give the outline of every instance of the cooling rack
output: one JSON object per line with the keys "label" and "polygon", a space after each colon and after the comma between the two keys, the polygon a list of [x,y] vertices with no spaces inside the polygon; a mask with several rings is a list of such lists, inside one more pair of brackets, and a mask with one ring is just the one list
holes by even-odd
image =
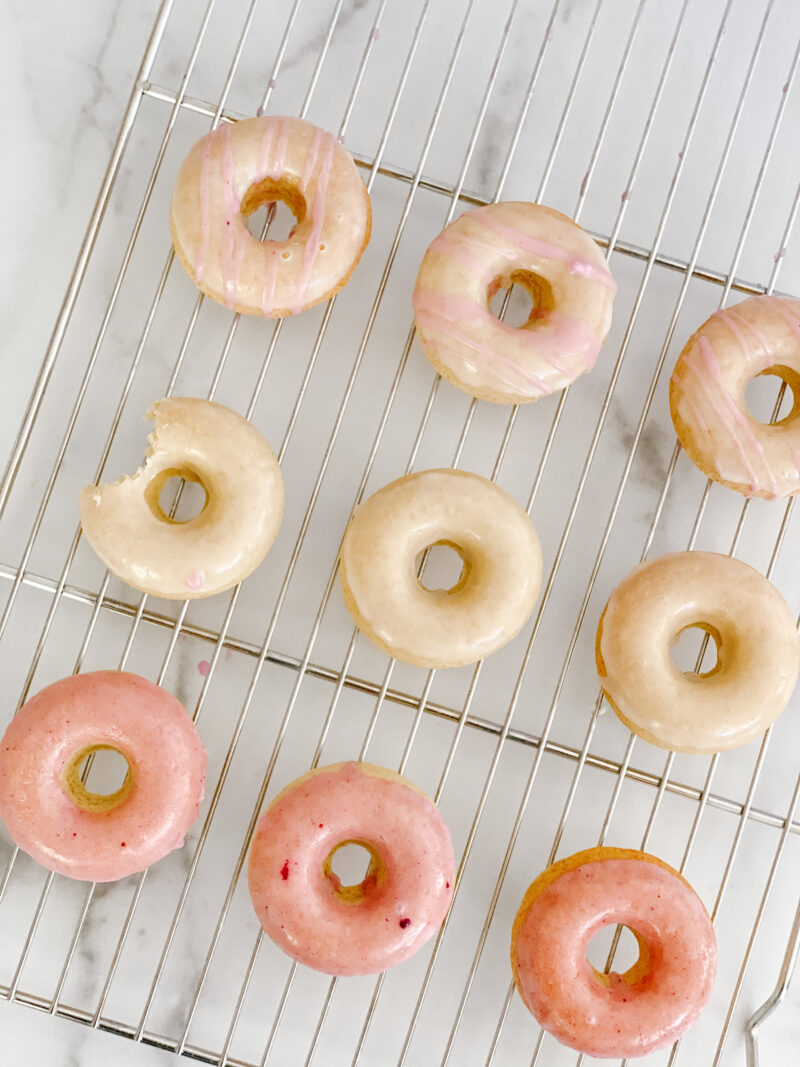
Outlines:
{"label": "cooling rack", "polygon": [[[558,0],[553,5],[527,0],[164,0],[159,9],[68,289],[0,489],[0,653],[7,717],[29,694],[68,672],[122,666],[164,684],[188,706],[209,751],[209,794],[185,847],[140,876],[96,887],[50,875],[0,838],[0,994],[9,1000],[215,1064],[587,1064],[541,1032],[512,990],[507,948],[512,919],[527,884],[552,859],[600,842],[650,849],[683,871],[709,906],[719,936],[720,970],[710,1006],[681,1043],[642,1064],[728,1065],[758,1062],[745,1025],[759,1006],[762,1059],[792,1063],[800,1038],[797,1010],[764,1014],[783,997],[797,955],[800,852],[797,698],[764,739],[717,758],[666,754],[631,736],[602,703],[594,671],[593,632],[607,594],[639,559],[688,546],[736,554],[767,574],[800,612],[794,503],[748,501],[705,481],[676,446],[665,399],[670,369],[688,334],[715,309],[757,292],[800,292],[797,242],[800,12],[794,0]],[[311,765],[358,757],[400,769],[435,797],[452,830],[459,874],[453,908],[439,935],[410,962],[381,977],[334,980],[293,964],[260,935],[242,875],[252,828],[266,800]],[[209,127],[258,112],[299,114],[337,133],[357,159],[374,202],[374,236],[351,282],[330,304],[282,322],[240,320],[202,298],[173,260],[166,219],[172,182],[185,152]],[[563,394],[517,409],[474,402],[436,377],[414,340],[409,294],[425,246],[447,222],[471,205],[513,198],[541,200],[575,217],[605,248],[619,287],[612,330],[595,370]],[[532,621],[508,648],[475,667],[438,673],[391,662],[354,633],[335,579],[338,543],[355,502],[404,472],[449,464],[491,476],[528,508],[542,539],[546,580]],[[76,496],[81,485],[135,470],[145,445],[144,410],[163,394],[213,397],[250,417],[278,452],[288,492],[284,526],[265,564],[233,593],[181,605],[138,595],[105,572],[78,534]],[[790,400],[764,379],[748,395],[755,415],[779,419]],[[631,957],[624,930],[590,947],[596,966]],[[254,219],[281,237],[282,212]],[[497,313],[521,317],[516,289]],[[688,669],[704,650],[680,645]],[[172,504],[180,518],[191,501],[179,491]]]}

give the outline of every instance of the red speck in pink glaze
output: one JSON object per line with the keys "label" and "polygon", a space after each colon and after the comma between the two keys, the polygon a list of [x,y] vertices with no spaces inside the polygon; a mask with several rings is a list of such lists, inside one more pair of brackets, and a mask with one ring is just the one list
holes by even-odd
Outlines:
{"label": "red speck in pink glaze", "polygon": [[404,918],[399,921],[399,925],[402,929],[406,929],[411,923],[410,918]]}
{"label": "red speck in pink glaze", "polygon": [[449,889],[450,887],[450,883],[448,882],[446,882],[446,888]]}
{"label": "red speck in pink glaze", "polygon": [[122,842],[121,845],[121,847],[126,847],[126,843],[124,842]]}
{"label": "red speck in pink glaze", "polygon": [[321,822],[319,825],[319,828],[323,828],[323,824]]}
{"label": "red speck in pink glaze", "polygon": [[286,860],[282,868],[280,873],[283,880],[288,880],[289,876],[289,862],[290,861]]}

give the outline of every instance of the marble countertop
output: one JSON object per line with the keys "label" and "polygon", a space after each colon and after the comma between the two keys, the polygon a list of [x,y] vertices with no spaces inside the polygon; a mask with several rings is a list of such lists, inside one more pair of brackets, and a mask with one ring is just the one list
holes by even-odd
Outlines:
{"label": "marble countertop", "polygon": [[[718,305],[728,271],[738,279],[732,303],[753,283],[800,292],[800,244],[789,229],[798,175],[796,139],[800,94],[792,59],[800,24],[795,0],[734,0],[715,64],[707,64],[725,7],[723,0],[691,0],[664,92],[654,104],[680,5],[647,3],[614,108],[605,112],[637,3],[564,0],[547,30],[550,5],[479,0],[429,147],[425,139],[468,0],[433,0],[408,81],[398,88],[421,1],[386,4],[379,30],[371,31],[379,0],[346,0],[326,45],[335,0],[305,0],[280,52],[289,0],[229,0],[215,9],[164,157],[78,419],[0,651],[0,675],[7,693],[38,687],[74,669],[125,665],[152,678],[166,665],[166,684],[190,709],[203,705],[199,726],[218,774],[268,625],[270,654],[153,1002],[144,1000],[200,831],[150,875],[107,1004],[107,1017],[135,1026],[144,1009],[151,1031],[218,1051],[225,1040],[258,929],[241,879],[230,881],[270,753],[277,754],[268,796],[307,768],[324,729],[323,763],[355,756],[376,714],[368,758],[395,767],[410,744],[409,775],[434,793],[464,704],[477,719],[460,740],[441,802],[458,850],[465,846],[507,707],[516,743],[505,745],[407,1065],[438,1063],[534,757],[552,703],[559,711],[511,859],[451,1062],[483,1065],[507,989],[507,931],[521,894],[548,857],[591,720],[591,757],[564,825],[559,856],[596,843],[610,799],[629,736],[612,714],[592,716],[596,695],[592,632],[604,599],[649,544],[651,555],[688,546],[736,553],[764,572],[785,515],[781,505],[754,501],[738,536],[742,500],[717,487],[704,499],[705,482],[681,453],[662,497],[675,439],[665,402],[669,369],[687,335]],[[473,694],[468,671],[439,672],[428,690],[424,672],[398,664],[389,677],[393,697],[381,700],[387,658],[360,640],[349,658],[350,621],[335,591],[314,626],[329,572],[364,468],[368,493],[402,473],[422,419],[413,469],[458,464],[488,475],[508,432],[500,483],[523,502],[546,455],[533,514],[548,563],[559,566],[530,663],[514,690],[530,629],[488,662]],[[272,323],[245,321],[229,336],[230,315],[206,301],[193,325],[195,289],[175,265],[154,297],[169,248],[166,209],[174,173],[189,145],[207,129],[248,11],[254,20],[224,103],[232,114],[299,113],[332,130],[348,115],[344,141],[357,157],[372,158],[393,115],[373,195],[374,237],[316,352],[323,308],[286,322],[272,353]],[[7,225],[1,284],[5,374],[0,406],[0,470],[36,379],[159,4],[154,0],[6,1],[0,13],[0,39],[9,146],[0,180]],[[619,286],[613,329],[597,368],[571,392],[555,424],[556,397],[522,408],[510,430],[507,410],[440,388],[415,342],[407,354],[410,290],[422,252],[451,208],[445,190],[460,182],[474,198],[543,199],[617,245],[610,262]],[[275,447],[283,445],[288,513],[269,562],[245,583],[209,688],[203,687],[229,601],[223,596],[193,603],[173,652],[167,645],[176,607],[149,599],[141,626],[131,591],[112,578],[95,629],[90,610],[105,573],[83,541],[70,557],[76,490],[94,476],[119,397],[125,396],[103,476],[115,477],[138,464],[147,431],[140,416],[174,376],[174,390],[246,409],[267,368],[252,418]],[[176,0],[57,366],[0,532],[0,596],[5,597],[99,326],[201,20],[199,0]],[[710,1064],[797,775],[797,696],[779,725],[750,798],[758,744],[720,760],[686,874],[712,907],[744,802],[753,804],[718,921],[722,968],[711,1007],[684,1044],[686,1065]],[[680,865],[709,762],[679,755],[668,768],[674,788],[653,801],[666,756],[639,742],[612,823],[613,843],[635,847],[647,833],[651,850]],[[176,1063],[175,1055],[0,1000],[0,1054],[4,1061],[70,1067]],[[796,904],[800,835],[791,833],[745,977],[721,1067],[743,1064],[743,1021],[771,990]],[[93,1012],[135,885],[129,878],[93,898],[61,1002]],[[20,988],[51,997],[85,887],[56,878]],[[290,969],[283,955],[261,944],[231,1054],[258,1063]],[[361,1063],[394,1064],[429,958],[422,954],[387,978]],[[299,969],[269,1063],[302,1063],[329,990],[327,978]],[[314,1062],[348,1064],[374,988],[370,979],[337,985]],[[8,980],[44,884],[43,871],[22,858],[0,909],[0,983]],[[788,1061],[800,1039],[796,988],[765,1036],[765,1062]],[[538,1030],[515,997],[494,1062],[524,1062]],[[790,514],[773,576],[796,615],[800,609],[796,514]],[[229,912],[191,1019],[186,1015],[229,888]],[[300,532],[305,544],[274,626],[271,614]],[[39,636],[66,558],[66,592],[42,648]],[[596,583],[562,677],[560,672],[588,581]],[[546,1067],[568,1067],[575,1058],[548,1039]],[[426,181],[408,202],[409,179],[423,154]],[[525,99],[542,41],[548,44],[532,101]],[[331,693],[343,664],[362,684]],[[702,268],[683,294],[681,264],[692,260]],[[423,696],[444,712],[413,719]],[[296,668],[307,650],[311,667],[295,692]],[[653,378],[652,414],[636,429]],[[580,472],[589,446],[597,448],[585,483]],[[369,455],[388,396],[380,447]],[[349,405],[340,427],[333,422],[341,398]],[[348,390],[350,367],[359,352],[364,359]],[[519,121],[513,164],[503,167]],[[1,869],[11,850],[0,836]]]}

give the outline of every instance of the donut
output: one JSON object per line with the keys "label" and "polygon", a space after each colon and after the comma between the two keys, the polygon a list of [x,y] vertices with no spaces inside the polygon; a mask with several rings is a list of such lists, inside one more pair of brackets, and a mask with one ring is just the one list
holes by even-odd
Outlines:
{"label": "donut", "polygon": [[[217,403],[193,398],[166,398],[155,403],[145,416],[155,422],[144,464],[134,475],[107,484],[83,488],[78,498],[83,533],[98,556],[113,573],[135,589],[164,598],[185,600],[211,596],[239,583],[261,563],[276,537],[283,514],[284,489],[280,468],[269,445],[247,419]],[[199,514],[183,523],[167,517],[159,503],[159,495],[167,479],[177,476],[202,485],[207,499]]]}
{"label": "donut", "polygon": [[[169,693],[136,674],[118,671],[100,671],[63,678],[40,691],[21,708],[6,730],[0,745],[0,816],[15,844],[47,869],[73,878],[101,882],[116,880],[142,870],[183,845],[185,834],[198,816],[204,790],[207,758],[205,749],[185,708]],[[88,791],[80,776],[82,760],[101,749],[113,749],[125,758],[129,767],[121,788],[108,795]]]}
{"label": "donut", "polygon": [[[710,997],[716,971],[716,941],[711,921],[697,894],[678,872],[656,857],[631,849],[599,847],[579,852],[548,867],[528,888],[514,921],[511,942],[511,963],[517,991],[539,1024],[562,1043],[589,1056],[603,1058],[640,1056],[673,1043],[693,1024]],[[632,929],[641,952],[636,963],[624,973],[600,973],[590,965],[585,952],[590,939],[603,927],[620,923]]]}
{"label": "donut", "polygon": [[[418,273],[412,298],[417,334],[424,353],[443,378],[475,397],[499,403],[525,403],[564,389],[593,366],[610,327],[615,284],[598,245],[570,218],[539,203],[507,202],[492,204],[463,214],[443,230],[428,247]],[[488,302],[499,289],[508,289],[516,282],[530,292],[534,307],[525,325],[514,328],[496,318]]]}
{"label": "donut", "polygon": [[[475,662],[505,645],[521,630],[533,610],[541,584],[542,560],[537,532],[527,515],[514,499],[489,480],[472,473],[439,468],[410,475],[386,485],[356,509],[344,535],[340,556],[340,575],[345,603],[357,626],[374,645],[402,661],[430,668],[456,667]],[[458,582],[448,590],[427,590],[417,578],[416,559],[424,549],[437,544],[449,545],[461,558],[464,566]]]}
{"label": "donut", "polygon": [[[772,583],[741,560],[710,552],[688,551],[669,554],[637,566],[611,594],[601,617],[596,637],[596,660],[600,684],[611,707],[629,729],[654,745],[684,753],[714,753],[741,746],[765,731],[785,709],[795,687],[800,661],[800,644],[791,611]],[[673,663],[669,652],[683,629],[696,626],[710,635],[717,647],[717,663],[710,671],[700,674],[680,671]]]}
{"label": "donut", "polygon": [[[717,311],[692,335],[679,357],[670,380],[669,398],[671,415],[679,440],[687,455],[707,477],[749,497],[784,498],[800,491],[800,300],[763,295],[749,298],[732,308]],[[775,375],[787,383],[795,397],[791,412],[776,424],[765,424],[752,417],[746,405],[745,388],[754,377],[765,374]]]}
{"label": "donut", "polygon": [[[299,118],[263,116],[232,123],[223,122],[192,147],[179,171],[170,206],[170,225],[174,248],[183,267],[203,293],[237,313],[276,317],[297,313],[332,297],[348,281],[370,237],[372,205],[353,159],[334,136]],[[259,240],[249,232],[245,219],[262,205],[283,200],[295,216],[296,224],[286,241]]]}
{"label": "donut", "polygon": [[[360,975],[381,972],[402,962],[421,948],[441,925],[453,897],[454,861],[449,831],[433,802],[409,780],[390,770],[366,763],[346,762],[315,769],[295,780],[274,799],[260,819],[250,852],[248,871],[250,893],[258,919],[270,938],[291,957],[314,969],[333,975]],[[359,844],[370,854],[369,867],[361,883],[344,886],[331,867],[333,854],[345,844]]]}

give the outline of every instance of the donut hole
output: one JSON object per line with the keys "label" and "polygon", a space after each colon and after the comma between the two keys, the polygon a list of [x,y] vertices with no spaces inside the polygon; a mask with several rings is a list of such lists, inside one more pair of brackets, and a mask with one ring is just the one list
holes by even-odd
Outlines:
{"label": "donut hole", "polygon": [[[745,388],[745,404],[750,415],[760,423],[780,425],[796,418],[800,411],[800,376],[790,368],[776,365],[765,370],[750,380]],[[777,413],[775,409],[779,396],[780,402]]]}
{"label": "donut hole", "polygon": [[457,592],[465,584],[469,570],[469,565],[458,545],[443,539],[430,545],[418,554],[415,560],[415,568],[419,583],[426,591],[432,592],[443,591],[449,593]]}
{"label": "donut hole", "polygon": [[254,239],[284,242],[288,240],[306,216],[306,202],[298,187],[285,178],[278,181],[268,179],[250,186],[242,201],[240,209],[248,229]]}
{"label": "donut hole", "polygon": [[670,649],[670,654],[673,664],[677,670],[686,675],[695,675],[700,678],[707,678],[719,669],[719,649],[721,640],[719,632],[708,623],[698,622],[685,627],[678,632],[673,639]]}
{"label": "donut hole", "polygon": [[[554,299],[551,285],[546,279],[527,271],[515,271],[506,277],[498,277],[493,280],[488,289],[488,298],[490,311],[508,326],[518,328],[534,323],[537,318],[554,309]],[[504,314],[502,309],[508,294],[508,302]]]}
{"label": "donut hole", "polygon": [[150,484],[146,492],[146,499],[156,517],[164,522],[180,524],[192,521],[204,511],[208,501],[208,494],[199,476],[193,470],[186,468],[163,470]]}
{"label": "donut hole", "polygon": [[377,852],[367,843],[362,841],[348,840],[340,843],[330,852],[323,864],[323,874],[331,884],[335,896],[346,903],[358,903],[364,900],[368,893],[377,885],[383,867]]}
{"label": "donut hole", "polygon": [[101,813],[110,811],[120,806],[127,798],[133,786],[133,781],[130,763],[124,754],[113,746],[97,744],[80,748],[66,764],[62,777],[63,790],[76,806],[88,812]]}
{"label": "donut hole", "polygon": [[598,982],[607,988],[611,983],[610,974],[615,974],[631,985],[644,975],[648,967],[649,953],[644,939],[628,926],[611,924],[603,927],[591,938],[586,947],[586,956]]}

